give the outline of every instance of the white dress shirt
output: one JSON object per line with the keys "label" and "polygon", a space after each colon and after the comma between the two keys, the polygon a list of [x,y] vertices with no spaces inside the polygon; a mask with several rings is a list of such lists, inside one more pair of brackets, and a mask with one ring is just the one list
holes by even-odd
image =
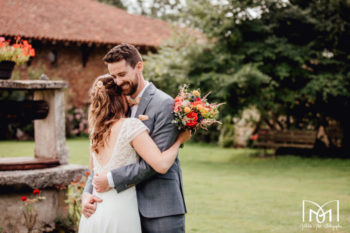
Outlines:
{"label": "white dress shirt", "polygon": [[[107,177],[109,185],[112,188],[116,187],[115,186],[112,176],[111,172],[110,171],[107,173]],[[131,108],[131,116],[129,117],[135,117],[138,107],[138,105],[133,105]],[[145,81],[146,85],[145,86],[137,96],[135,99],[139,97],[142,99],[142,96],[146,88],[148,87],[149,83],[148,81]]]}

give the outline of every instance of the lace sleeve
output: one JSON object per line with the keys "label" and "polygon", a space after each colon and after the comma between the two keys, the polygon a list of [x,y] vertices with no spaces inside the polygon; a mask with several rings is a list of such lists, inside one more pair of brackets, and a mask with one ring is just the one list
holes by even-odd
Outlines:
{"label": "lace sleeve", "polygon": [[130,142],[137,136],[141,133],[145,131],[149,132],[149,130],[139,119],[135,118],[128,118],[127,127],[126,133],[127,132],[126,138],[127,136],[127,141]]}

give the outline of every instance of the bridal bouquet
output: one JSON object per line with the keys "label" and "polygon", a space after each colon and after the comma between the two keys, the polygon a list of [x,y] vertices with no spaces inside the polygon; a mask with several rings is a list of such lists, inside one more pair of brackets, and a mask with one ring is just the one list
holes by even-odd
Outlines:
{"label": "bridal bouquet", "polygon": [[209,94],[209,93],[202,98],[199,89],[191,91],[188,91],[187,85],[184,85],[180,90],[179,94],[175,99],[174,111],[175,117],[174,122],[177,126],[179,130],[189,129],[193,132],[200,128],[207,130],[207,127],[215,123],[220,123],[222,122],[215,120],[219,113],[218,107],[223,104],[209,103],[206,98]]}

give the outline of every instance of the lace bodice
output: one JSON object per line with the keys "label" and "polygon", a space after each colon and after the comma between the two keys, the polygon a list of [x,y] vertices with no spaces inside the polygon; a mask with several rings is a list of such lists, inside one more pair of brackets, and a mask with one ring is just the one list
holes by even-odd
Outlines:
{"label": "lace bodice", "polygon": [[135,118],[126,118],[122,124],[119,132],[109,161],[103,166],[99,164],[94,152],[92,153],[94,168],[94,173],[102,173],[107,172],[113,169],[131,164],[137,162],[139,158],[130,143],[135,137],[145,130],[149,130],[139,119]]}

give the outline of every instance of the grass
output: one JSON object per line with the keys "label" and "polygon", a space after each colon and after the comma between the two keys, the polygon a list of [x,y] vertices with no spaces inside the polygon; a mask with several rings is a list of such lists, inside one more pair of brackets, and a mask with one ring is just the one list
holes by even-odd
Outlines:
{"label": "grass", "polygon": [[[186,217],[186,232],[215,233],[227,233],[231,232],[240,233],[269,233],[317,232],[321,233],[330,232],[350,232],[350,160],[335,159],[303,158],[295,156],[284,156],[273,158],[259,158],[256,150],[242,149],[223,149],[212,145],[202,144],[186,144],[179,154],[183,171],[184,189],[188,213]],[[311,200],[321,205],[331,200],[340,200],[340,224],[342,228],[335,231],[328,229],[301,229],[302,219],[302,200]],[[70,162],[88,165],[88,148],[89,144],[87,139],[71,139],[67,141],[67,145],[70,150]],[[34,147],[32,142],[7,142],[0,142],[0,157],[7,156],[20,156],[33,154],[32,152]]]}

